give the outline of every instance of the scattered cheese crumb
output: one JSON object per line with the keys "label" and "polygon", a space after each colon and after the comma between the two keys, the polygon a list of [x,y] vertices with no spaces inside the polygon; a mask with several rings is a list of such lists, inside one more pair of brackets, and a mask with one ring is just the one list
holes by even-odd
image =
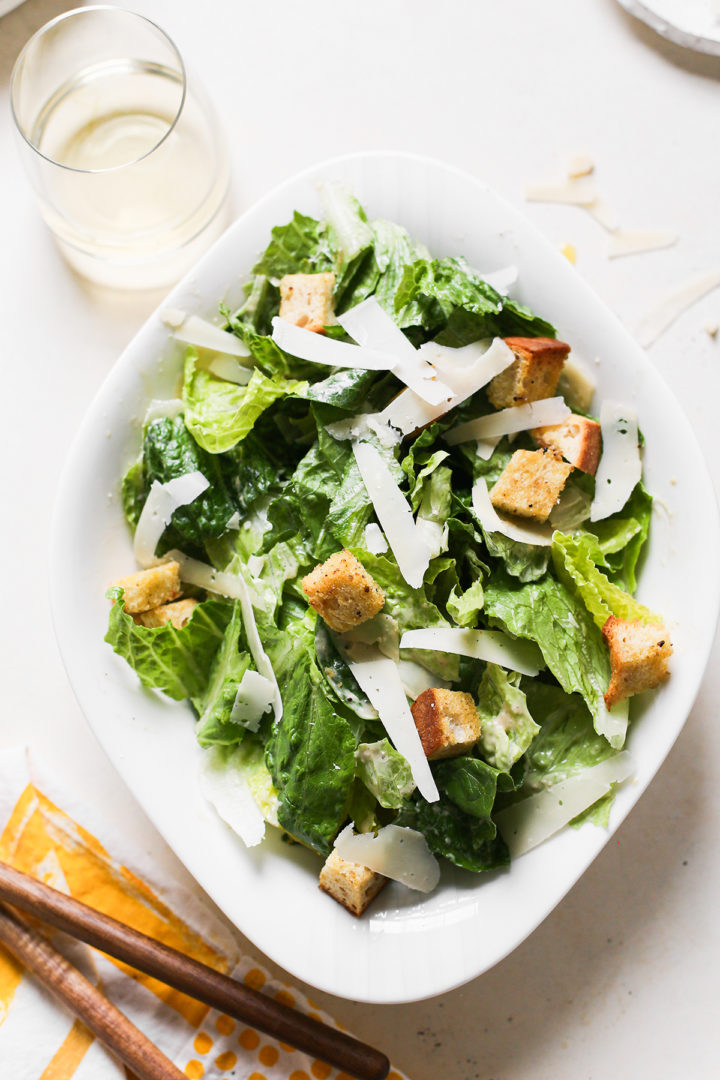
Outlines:
{"label": "scattered cheese crumb", "polygon": [[574,179],[590,175],[595,169],[594,163],[588,154],[584,153],[572,155],[569,161],[567,171],[570,178]]}
{"label": "scattered cheese crumb", "polygon": [[704,329],[707,334],[712,338],[716,337],[720,329],[720,325],[717,321],[713,320],[708,320],[704,325]]}
{"label": "scattered cheese crumb", "polygon": [[610,237],[608,249],[609,258],[613,258],[659,250],[674,245],[678,240],[677,234],[666,230],[635,230],[617,229]]}
{"label": "scattered cheese crumb", "polygon": [[567,242],[560,248],[561,252],[568,260],[572,265],[576,265],[576,249],[573,244]]}
{"label": "scattered cheese crumb", "polygon": [[613,232],[619,228],[620,224],[618,215],[602,198],[596,198],[593,202],[584,207],[591,216],[604,228],[608,231]]}
{"label": "scattered cheese crumb", "polygon": [[581,178],[577,180],[568,180],[552,183],[536,183],[526,186],[525,197],[527,201],[561,203],[569,205],[589,206],[597,200],[597,194],[594,185],[585,178]]}

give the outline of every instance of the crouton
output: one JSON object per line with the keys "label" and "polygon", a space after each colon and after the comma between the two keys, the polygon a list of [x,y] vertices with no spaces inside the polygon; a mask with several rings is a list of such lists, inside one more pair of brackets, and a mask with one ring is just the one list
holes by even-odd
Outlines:
{"label": "crouton", "polygon": [[542,449],[534,451],[519,450],[514,453],[498,480],[490,492],[490,499],[494,507],[499,511],[535,520],[540,523],[546,522],[574,466],[563,461],[555,451]]}
{"label": "crouton", "polygon": [[432,760],[456,756],[468,752],[481,736],[481,722],[472,694],[436,688],[431,688],[420,694],[411,707],[413,717],[426,757]]}
{"label": "crouton", "polygon": [[178,562],[170,561],[111,582],[112,587],[121,587],[124,591],[124,610],[130,614],[145,612],[175,600],[180,596],[181,588]]}
{"label": "crouton", "polygon": [[281,301],[279,311],[280,318],[311,331],[323,333],[326,325],[334,322],[333,301],[333,292],[335,277],[333,273],[320,273],[316,274],[289,274],[280,279]]}
{"label": "crouton", "polygon": [[532,429],[531,433],[536,442],[542,447],[557,449],[566,461],[582,471],[591,475],[595,474],[599,462],[601,447],[601,425],[595,421],[572,413],[566,420],[560,423]]}
{"label": "crouton", "polygon": [[609,648],[611,667],[611,677],[608,689],[604,696],[606,705],[610,708],[634,694],[656,687],[669,676],[667,664],[673,650],[664,624],[644,624],[639,620],[627,620],[610,615],[602,628],[602,635]]}
{"label": "crouton", "polygon": [[329,557],[325,562],[316,566],[302,581],[302,587],[311,605],[325,621],[330,628],[338,632],[344,632],[370,619],[382,609],[385,601],[384,593],[358,560],[348,551],[344,549]]}
{"label": "crouton", "polygon": [[524,404],[552,396],[555,391],[560,374],[570,349],[566,343],[548,338],[529,338],[511,337],[504,340],[516,357],[515,361],[491,380],[487,392],[490,402],[497,409]]}
{"label": "crouton", "polygon": [[170,623],[177,629],[182,629],[188,622],[198,601],[191,598],[187,598],[163,605],[141,613],[136,616],[136,622],[150,628],[160,627]]}
{"label": "crouton", "polygon": [[328,857],[319,875],[319,888],[325,892],[356,916],[362,915],[371,902],[387,882],[387,878],[360,864],[345,861],[335,850]]}

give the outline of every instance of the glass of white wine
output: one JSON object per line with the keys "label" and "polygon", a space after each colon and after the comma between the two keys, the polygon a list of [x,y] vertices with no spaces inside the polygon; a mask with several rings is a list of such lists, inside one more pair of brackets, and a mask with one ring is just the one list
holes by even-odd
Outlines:
{"label": "glass of white wine", "polygon": [[227,154],[215,114],[197,83],[189,82],[183,60],[171,39],[149,19],[125,10],[106,6],[92,6],[66,12],[45,25],[29,40],[18,58],[11,77],[11,103],[24,163],[39,198],[42,213],[68,262],[82,275],[102,285],[129,289],[166,287],[180,277],[227,224],[229,174]]}

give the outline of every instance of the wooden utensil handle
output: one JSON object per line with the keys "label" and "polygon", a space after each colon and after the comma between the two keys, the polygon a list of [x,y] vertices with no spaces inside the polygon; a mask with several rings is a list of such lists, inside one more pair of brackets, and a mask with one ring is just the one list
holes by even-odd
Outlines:
{"label": "wooden utensil handle", "polygon": [[361,1080],[384,1080],[390,1068],[388,1058],[375,1049],[340,1031],[304,1015],[121,923],[19,871],[0,861],[0,898],[46,921],[52,925],[181,991],[321,1060]]}
{"label": "wooden utensil handle", "polygon": [[36,975],[47,988],[84,1022],[88,1029],[142,1080],[185,1080],[184,1074],[83,975],[42,936],[33,932],[1,903],[0,905],[0,940],[25,967]]}

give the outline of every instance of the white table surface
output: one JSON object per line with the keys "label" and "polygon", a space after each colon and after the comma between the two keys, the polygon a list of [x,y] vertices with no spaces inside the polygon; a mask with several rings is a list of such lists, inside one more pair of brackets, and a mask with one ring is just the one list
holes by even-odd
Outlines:
{"label": "white table surface", "polygon": [[[574,243],[581,272],[632,329],[664,288],[720,265],[718,122],[720,60],[694,56],[657,39],[610,0],[442,0],[374,0],[253,3],[213,0],[200,4],[137,0],[127,5],[158,21],[174,38],[218,106],[231,149],[235,211],[239,212],[278,181],[320,158],[347,151],[382,148],[428,153],[471,171],[520,204],[527,181],[561,178],[568,155],[586,150],[597,163],[597,184],[626,227],[670,228],[681,238],[671,250],[608,261],[604,231],[580,209],[529,204],[526,212],[556,244]],[[373,1007],[324,997],[326,1007],[360,1035],[383,1047],[414,1080],[596,1080],[649,1077],[701,1079],[718,1075],[720,975],[720,741],[716,704],[720,688],[717,646],[694,710],[659,776],[614,839],[556,911],[513,955],[471,984],[429,1001],[398,1007]],[[53,492],[72,434],[108,369],[160,298],[152,295],[104,295],[86,286],[65,267],[43,226],[14,149],[7,97],[12,61],[31,32],[73,2],[30,0],[0,20],[0,295],[2,302],[0,466],[2,477],[0,653],[3,676],[0,747],[25,741],[159,863],[182,878],[188,877],[132,799],[94,741],[65,678],[51,627],[46,567]],[[707,319],[720,317],[718,290],[685,314],[650,353],[689,414],[718,484],[717,451],[720,345],[702,330]]]}

